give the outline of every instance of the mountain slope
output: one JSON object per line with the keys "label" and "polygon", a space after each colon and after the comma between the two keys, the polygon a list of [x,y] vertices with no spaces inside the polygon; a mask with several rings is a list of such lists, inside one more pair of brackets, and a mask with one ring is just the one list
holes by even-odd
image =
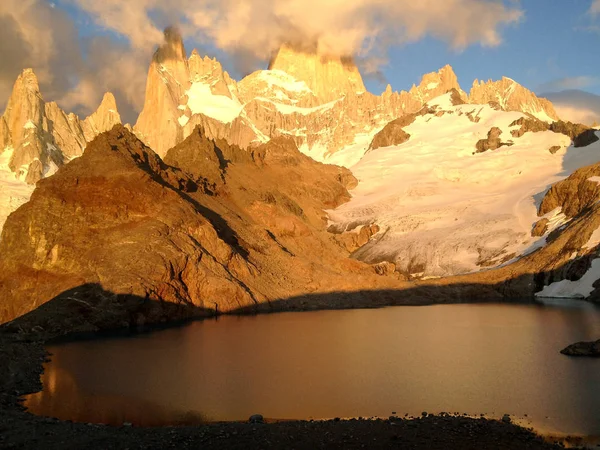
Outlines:
{"label": "mountain slope", "polygon": [[[456,105],[449,93],[428,103],[420,115],[410,117],[401,129],[410,137],[403,144],[370,150],[352,169],[359,182],[351,201],[328,213],[334,229],[343,230],[361,224],[376,223],[381,230],[375,238],[355,253],[353,257],[372,263],[391,261],[402,272],[413,278],[449,276],[496,266],[533,251],[544,243],[544,238],[532,236],[533,225],[538,221],[536,203],[551,185],[580,167],[598,161],[599,143],[576,149],[571,146],[571,137],[550,131],[522,132],[520,119],[524,113],[497,110],[488,105]],[[497,129],[498,139],[495,149],[479,153],[480,142],[488,142],[492,129]],[[550,230],[564,223],[565,217],[555,211],[547,214]],[[547,130],[549,125],[539,121],[540,130]]]}
{"label": "mountain slope", "polygon": [[[123,127],[117,126],[93,140],[81,157],[60,168],[54,176],[39,181],[30,201],[10,216],[5,225],[0,242],[0,295],[0,321],[6,321],[28,312],[66,290],[97,282],[109,291],[189,307],[189,315],[198,310],[231,311],[282,298],[314,292],[355,290],[375,285],[399,286],[398,277],[377,275],[376,268],[347,258],[349,252],[327,232],[323,209],[335,207],[348,199],[347,187],[356,182],[347,169],[319,164],[301,154],[289,140],[273,141],[250,152],[207,139],[199,129],[165,156],[166,163]],[[164,320],[166,311],[154,310],[151,316],[138,319],[149,322]]]}

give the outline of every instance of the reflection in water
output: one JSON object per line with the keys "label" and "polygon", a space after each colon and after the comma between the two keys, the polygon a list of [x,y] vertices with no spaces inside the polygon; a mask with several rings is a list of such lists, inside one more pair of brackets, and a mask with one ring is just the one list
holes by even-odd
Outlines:
{"label": "reflection in water", "polygon": [[29,410],[65,420],[74,420],[80,422],[104,423],[110,425],[121,425],[126,422],[134,423],[140,426],[159,426],[167,423],[177,425],[195,425],[204,423],[208,420],[197,412],[191,411],[185,412],[167,407],[137,398],[128,398],[122,395],[94,395],[79,389],[76,381],[68,371],[54,363],[46,366],[45,373],[43,377],[44,391],[26,397],[26,405]]}
{"label": "reflection in water", "polygon": [[538,305],[442,305],[438,306],[279,314],[250,317],[226,317],[132,338],[78,342],[50,347],[53,356],[43,377],[44,391],[28,397],[26,405],[34,413],[81,421],[117,424],[128,422],[143,425],[197,422],[201,420],[241,420],[255,413],[276,419],[366,416],[443,411],[476,414],[528,416],[533,424],[546,430],[591,435],[600,433],[600,360],[572,359],[559,354],[560,349],[576,341],[597,339],[600,334],[600,310],[595,308],[566,308]]}

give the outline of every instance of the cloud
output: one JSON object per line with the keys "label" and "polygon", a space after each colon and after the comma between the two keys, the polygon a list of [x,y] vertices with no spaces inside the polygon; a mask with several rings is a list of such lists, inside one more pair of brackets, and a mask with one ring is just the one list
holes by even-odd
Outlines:
{"label": "cloud", "polygon": [[471,45],[494,46],[501,44],[501,32],[504,27],[518,23],[524,14],[513,0],[252,0],[62,0],[61,5],[69,7],[69,12],[102,30],[102,36],[95,35],[81,39],[73,18],[60,7],[45,0],[1,0],[0,7],[0,106],[6,102],[16,76],[24,67],[32,67],[38,76],[44,97],[48,100],[55,100],[64,108],[83,115],[91,113],[97,106],[106,89],[114,93],[120,110],[127,121],[134,121],[142,105],[148,65],[153,51],[163,40],[163,29],[169,25],[176,25],[187,39],[199,45],[219,49],[230,56],[242,73],[263,66],[282,43],[316,46],[321,53],[356,57],[374,76],[387,60],[387,48],[408,43],[430,36],[446,42],[451,48],[459,50]]}
{"label": "cloud", "polygon": [[169,23],[176,23],[186,37],[213,44],[218,48],[230,53],[238,53],[266,61],[283,42],[315,44],[321,53],[364,57],[372,53],[383,54],[387,46],[419,40],[428,35],[448,42],[452,48],[461,49],[476,43],[486,46],[496,46],[501,42],[500,29],[504,26],[519,22],[524,14],[516,5],[508,6],[501,0],[375,0],[227,0],[131,0],[127,2],[120,0],[70,0],[89,14],[96,23],[127,37],[135,48],[149,48],[161,42],[160,30]]}
{"label": "cloud", "polygon": [[597,124],[600,123],[600,110],[584,109],[579,108],[565,105],[563,106],[559,105],[555,105],[555,110],[560,118],[564,120],[570,121],[576,123],[581,123],[590,126],[595,123]]}
{"label": "cloud", "polygon": [[556,111],[560,118],[574,122],[583,123],[587,125],[591,125],[595,122],[600,124],[600,96],[588,92],[577,90],[569,90],[565,91],[545,94],[541,95],[552,101]]}
{"label": "cloud", "polygon": [[12,88],[14,81],[23,68],[34,67],[39,78],[50,95],[55,95],[68,89],[69,81],[61,74],[70,73],[77,73],[81,64],[81,54],[76,37],[76,31],[73,24],[65,14],[38,0],[1,0],[0,5],[0,60],[0,104],[5,103]]}
{"label": "cloud", "polygon": [[539,86],[538,91],[543,92],[551,92],[578,89],[583,89],[600,84],[600,78],[589,76],[577,76],[573,77],[565,77],[547,82]]}
{"label": "cloud", "polygon": [[589,12],[594,15],[600,14],[600,0],[593,0],[591,5],[590,8]]}

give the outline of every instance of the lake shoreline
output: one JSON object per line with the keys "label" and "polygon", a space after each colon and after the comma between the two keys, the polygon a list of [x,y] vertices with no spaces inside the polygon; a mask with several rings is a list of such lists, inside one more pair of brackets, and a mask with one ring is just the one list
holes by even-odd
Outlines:
{"label": "lake shoreline", "polygon": [[[24,410],[22,403],[22,395],[38,392],[42,389],[40,378],[49,355],[45,347],[51,337],[40,339],[38,335],[8,333],[4,330],[0,334],[0,358],[3,362],[0,368],[0,448],[38,448],[43,441],[45,448],[163,448],[173,444],[178,448],[196,448],[200,445],[210,448],[281,448],[293,444],[295,448],[314,448],[324,443],[329,448],[360,448],[367,443],[369,448],[388,448],[392,446],[406,446],[411,448],[446,449],[490,448],[537,449],[561,448],[529,430],[517,425],[483,417],[478,418],[449,415],[429,415],[417,418],[362,419],[311,421],[284,421],[267,424],[253,424],[237,422],[224,422],[195,426],[145,428],[132,426],[117,427],[76,423],[36,416]],[[581,446],[582,438],[569,438],[567,442]],[[89,337],[103,338],[96,334]]]}

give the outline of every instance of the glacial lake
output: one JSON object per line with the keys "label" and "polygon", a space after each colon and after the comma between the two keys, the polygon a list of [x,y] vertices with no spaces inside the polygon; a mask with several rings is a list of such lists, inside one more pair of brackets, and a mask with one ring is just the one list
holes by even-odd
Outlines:
{"label": "glacial lake", "polygon": [[258,413],[269,419],[306,419],[364,417],[446,412],[499,417],[506,413],[541,431],[600,436],[600,359],[570,358],[558,353],[571,342],[600,339],[600,309],[584,302],[570,302],[541,305],[490,304],[425,306],[223,317],[132,337],[73,342],[48,347],[53,356],[43,375],[44,391],[27,397],[25,404],[33,413],[77,421],[112,424],[157,425],[211,421],[247,420],[250,415]]}

